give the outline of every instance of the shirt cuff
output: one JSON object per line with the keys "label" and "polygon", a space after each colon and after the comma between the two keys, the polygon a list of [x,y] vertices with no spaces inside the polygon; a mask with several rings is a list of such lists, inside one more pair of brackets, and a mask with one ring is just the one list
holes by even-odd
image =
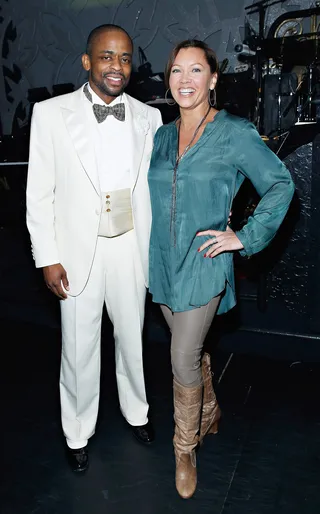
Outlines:
{"label": "shirt cuff", "polygon": [[239,254],[243,257],[245,257],[249,258],[252,254],[253,253],[250,246],[248,239],[243,229],[239,231],[234,232],[240,241],[243,246],[243,249],[239,250]]}

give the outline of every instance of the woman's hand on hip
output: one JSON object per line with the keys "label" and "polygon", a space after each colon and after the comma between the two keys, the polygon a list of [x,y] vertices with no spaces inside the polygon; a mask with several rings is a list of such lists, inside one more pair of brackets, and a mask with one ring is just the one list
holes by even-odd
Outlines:
{"label": "woman's hand on hip", "polygon": [[243,249],[243,246],[233,230],[229,227],[227,227],[226,231],[222,231],[210,230],[198,232],[196,236],[213,236],[202,244],[198,250],[200,252],[207,249],[206,254],[205,252],[204,257],[214,258],[216,256],[224,252],[231,252]]}

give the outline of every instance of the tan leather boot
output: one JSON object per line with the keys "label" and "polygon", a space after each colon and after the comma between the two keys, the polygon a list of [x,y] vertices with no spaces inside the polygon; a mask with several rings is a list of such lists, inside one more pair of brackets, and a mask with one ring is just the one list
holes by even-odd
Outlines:
{"label": "tan leather boot", "polygon": [[203,401],[201,417],[200,442],[201,444],[206,434],[216,434],[218,431],[218,425],[221,415],[221,411],[217,401],[212,382],[211,360],[209,353],[204,353],[202,360],[202,373],[204,390],[203,391]]}
{"label": "tan leather boot", "polygon": [[184,387],[174,380],[174,412],[175,426],[174,445],[176,461],[176,487],[180,496],[185,499],[192,497],[195,491],[197,483],[196,456],[195,451],[198,444],[199,438],[200,419],[202,402],[203,386],[201,385],[191,388]]}

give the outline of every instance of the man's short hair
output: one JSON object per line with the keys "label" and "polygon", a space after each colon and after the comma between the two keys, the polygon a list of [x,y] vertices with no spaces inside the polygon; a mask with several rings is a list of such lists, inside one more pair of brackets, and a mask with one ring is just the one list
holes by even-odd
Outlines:
{"label": "man's short hair", "polygon": [[86,48],[86,52],[90,57],[92,53],[92,48],[96,39],[102,34],[106,32],[107,32],[117,31],[125,33],[131,42],[133,48],[133,43],[132,39],[126,30],[119,26],[114,24],[103,24],[93,29],[90,33],[87,40]]}

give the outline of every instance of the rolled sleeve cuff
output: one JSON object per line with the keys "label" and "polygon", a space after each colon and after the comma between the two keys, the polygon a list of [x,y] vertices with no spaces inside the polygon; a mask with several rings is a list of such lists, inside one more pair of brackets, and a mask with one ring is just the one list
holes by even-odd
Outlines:
{"label": "rolled sleeve cuff", "polygon": [[243,229],[239,231],[234,232],[242,244],[243,245],[243,249],[239,251],[239,253],[242,257],[246,257],[249,258],[253,253],[251,248],[247,237]]}

